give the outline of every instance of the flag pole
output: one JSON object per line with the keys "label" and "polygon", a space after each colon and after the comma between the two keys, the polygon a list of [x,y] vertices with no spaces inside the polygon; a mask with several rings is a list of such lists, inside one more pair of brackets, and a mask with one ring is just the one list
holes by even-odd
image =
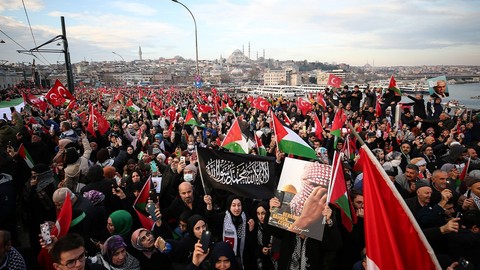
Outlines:
{"label": "flag pole", "polygon": [[197,155],[198,169],[199,171],[202,184],[202,185],[205,195],[209,195],[206,190],[204,181],[202,171],[201,173],[201,168],[202,166],[200,164],[198,150],[198,146],[195,146],[195,151]]}

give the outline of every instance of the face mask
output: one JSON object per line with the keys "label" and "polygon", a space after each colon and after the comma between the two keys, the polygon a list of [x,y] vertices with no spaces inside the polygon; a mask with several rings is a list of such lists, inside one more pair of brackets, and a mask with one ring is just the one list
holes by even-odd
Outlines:
{"label": "face mask", "polygon": [[194,181],[193,180],[193,174],[184,174],[184,180],[188,182]]}
{"label": "face mask", "polygon": [[187,149],[191,151],[194,150],[195,146],[194,148],[194,145],[189,144],[187,147]]}
{"label": "face mask", "polygon": [[401,161],[402,160],[392,160],[391,162],[392,166],[397,167],[400,165]]}

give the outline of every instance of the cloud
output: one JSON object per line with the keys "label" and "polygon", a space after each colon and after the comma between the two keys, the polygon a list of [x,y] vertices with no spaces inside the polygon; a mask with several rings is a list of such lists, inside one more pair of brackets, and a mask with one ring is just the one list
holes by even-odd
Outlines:
{"label": "cloud", "polygon": [[[2,2],[0,5],[0,13],[2,13],[5,11],[9,11],[23,9],[23,6],[22,1],[16,0],[2,0]],[[42,0],[28,0],[30,1],[25,1],[25,6],[28,12],[29,11],[38,11],[42,9],[43,9],[44,5]]]}

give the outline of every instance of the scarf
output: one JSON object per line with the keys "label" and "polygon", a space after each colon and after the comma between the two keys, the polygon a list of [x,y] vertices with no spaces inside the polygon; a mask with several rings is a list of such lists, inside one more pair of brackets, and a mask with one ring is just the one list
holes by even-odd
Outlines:
{"label": "scarf", "polygon": [[[240,257],[242,264],[243,262],[243,252],[245,244],[246,228],[246,216],[244,212],[241,213],[241,217],[242,221],[238,226],[235,226],[232,219],[232,216],[227,209],[224,219],[223,234],[223,241],[228,243],[232,248],[236,256]],[[241,254],[238,254],[238,250],[239,252]],[[239,242],[240,240],[240,246]]]}
{"label": "scarf", "polygon": [[468,197],[468,193],[470,193],[470,197],[474,200],[474,202],[479,210],[480,208],[480,197],[476,195],[472,192],[470,190],[468,191],[464,194],[467,198]]}
{"label": "scarf", "polygon": [[128,253],[127,252],[125,263],[121,266],[114,266],[112,265],[107,261],[99,254],[94,257],[90,260],[94,263],[102,265],[107,269],[112,270],[141,270],[140,265],[138,260],[134,257]]}
{"label": "scarf", "polygon": [[301,236],[297,234],[296,237],[296,241],[294,249],[290,263],[290,270],[295,270],[308,269],[306,268],[310,266],[307,263],[307,259],[305,254],[307,238],[306,238],[302,240]]}

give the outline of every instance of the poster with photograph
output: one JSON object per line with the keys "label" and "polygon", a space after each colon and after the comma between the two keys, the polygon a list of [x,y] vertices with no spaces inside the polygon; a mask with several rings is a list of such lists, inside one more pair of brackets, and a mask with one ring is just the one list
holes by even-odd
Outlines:
{"label": "poster with photograph", "polygon": [[271,212],[269,224],[283,229],[310,237],[322,241],[324,228],[322,212],[324,208],[329,184],[331,177],[332,167],[329,165],[290,158],[286,158],[277,188],[275,196],[280,202],[280,207],[274,207]]}
{"label": "poster with photograph", "polygon": [[438,76],[440,77],[431,78],[427,80],[429,91],[430,96],[444,98],[449,96],[449,94],[446,76]]}

